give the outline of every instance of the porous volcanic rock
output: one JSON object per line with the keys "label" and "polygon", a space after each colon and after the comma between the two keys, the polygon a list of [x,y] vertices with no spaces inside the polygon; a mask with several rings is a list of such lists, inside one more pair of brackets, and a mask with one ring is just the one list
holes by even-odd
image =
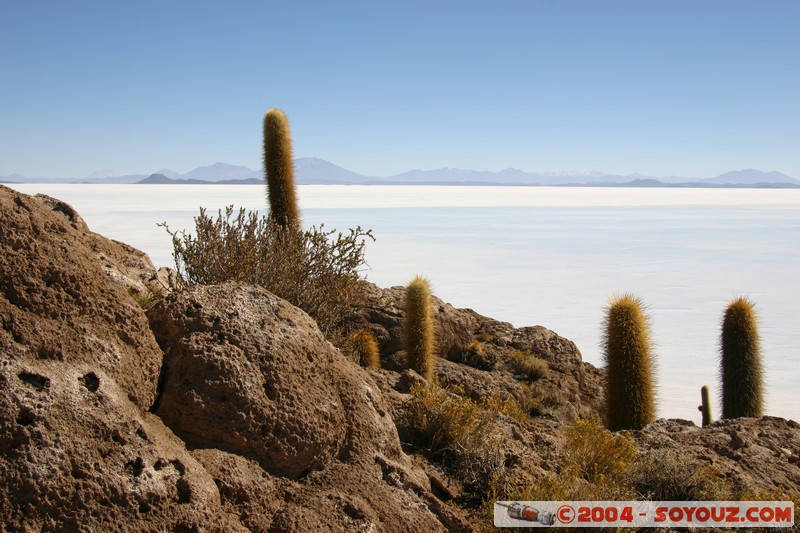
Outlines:
{"label": "porous volcanic rock", "polygon": [[46,197],[30,197],[0,185],[0,391],[0,531],[105,531],[207,529],[243,531],[237,516],[224,513],[214,481],[158,418],[146,412],[156,398],[156,384],[163,357],[143,312],[128,292],[131,286],[145,287],[158,275],[144,254],[90,232],[82,219],[65,203]]}
{"label": "porous volcanic rock", "polygon": [[[0,349],[10,359],[59,361],[87,364],[91,370],[112,376],[133,402],[143,409],[150,408],[156,396],[156,381],[162,362],[162,355],[151,333],[145,316],[120,280],[125,278],[130,284],[141,283],[120,258],[126,257],[129,263],[135,263],[129,248],[92,233],[71,207],[48,197],[30,197],[0,185],[0,320],[3,326],[0,336]],[[141,274],[149,265],[139,265]],[[150,265],[150,273],[155,277],[156,270]]]}
{"label": "porous volcanic rock", "polygon": [[0,487],[0,529],[4,531],[81,531],[210,530],[245,531],[236,515],[229,515],[221,508],[219,492],[212,478],[156,416],[142,411],[128,399],[128,393],[120,388],[112,376],[98,369],[94,364],[31,359],[0,361]]}
{"label": "porous volcanic rock", "polygon": [[[254,515],[268,516],[273,531],[326,530],[345,530],[377,524],[386,530],[428,531],[465,523],[456,510],[449,509],[432,494],[428,477],[403,454],[395,425],[380,391],[368,372],[353,363],[327,342],[309,315],[260,287],[232,282],[213,286],[197,286],[171,295],[148,311],[152,328],[167,355],[155,412],[179,435],[210,472],[237,472],[238,481],[224,481],[217,473],[224,503],[243,499],[242,520],[251,523]],[[244,494],[261,485],[285,503],[277,506],[273,499]],[[241,477],[248,464],[263,473]]]}
{"label": "porous volcanic rock", "polygon": [[168,297],[148,312],[152,327],[167,356],[161,380],[161,390],[155,413],[193,448],[215,447],[253,458],[274,475],[297,478],[321,468],[332,459],[353,452],[358,440],[397,456],[400,442],[391,436],[393,425],[386,418],[385,409],[372,391],[374,387],[326,341],[314,322],[306,313],[259,287],[236,283],[212,286],[198,286]]}
{"label": "porous volcanic rock", "polygon": [[[528,352],[546,361],[550,370],[545,377],[531,384],[542,410],[567,422],[580,417],[604,418],[603,393],[604,371],[584,362],[577,346],[571,341],[542,326],[516,328],[511,324],[484,316],[471,309],[456,308],[434,296],[433,307],[438,354],[435,370],[438,380],[447,385],[460,384],[468,395],[477,399],[498,390],[521,401],[525,397],[518,380],[511,379],[515,372],[513,357],[515,352]],[[368,305],[353,320],[369,326],[379,342],[383,368],[402,372],[406,367],[406,357],[403,349],[404,287],[381,288],[367,283]],[[467,353],[472,342],[481,346],[481,354],[477,356]]]}
{"label": "porous volcanic rock", "polygon": [[660,419],[633,434],[642,450],[675,451],[686,463],[691,459],[694,463],[710,466],[737,489],[751,490],[756,493],[767,494],[776,487],[796,496],[800,485],[800,425],[797,421],[768,416],[757,418],[722,419],[706,427],[698,427],[693,422],[677,419]]}

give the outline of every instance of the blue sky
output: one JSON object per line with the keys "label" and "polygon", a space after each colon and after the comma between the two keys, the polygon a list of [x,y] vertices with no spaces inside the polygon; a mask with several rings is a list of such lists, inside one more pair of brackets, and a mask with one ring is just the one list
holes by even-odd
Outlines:
{"label": "blue sky", "polygon": [[800,179],[800,3],[795,0],[651,0],[622,1],[572,0],[280,1],[140,0],[135,2],[0,0],[0,174],[79,178],[101,169],[145,174],[167,167],[179,173],[219,161],[261,168],[261,120],[267,108],[282,107],[291,120],[297,157],[320,157],[363,174],[385,176],[415,168],[457,167],[496,171],[511,166],[528,171],[591,171],[708,177],[733,169],[779,170]]}

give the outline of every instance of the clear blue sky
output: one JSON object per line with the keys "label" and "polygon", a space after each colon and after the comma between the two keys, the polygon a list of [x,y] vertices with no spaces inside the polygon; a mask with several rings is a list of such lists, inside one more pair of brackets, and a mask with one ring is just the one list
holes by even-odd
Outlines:
{"label": "clear blue sky", "polygon": [[181,172],[218,161],[261,168],[261,120],[267,108],[282,107],[291,120],[297,157],[320,157],[363,174],[384,176],[415,168],[455,167],[492,170],[514,167],[529,171],[592,171],[706,177],[741,168],[781,171],[800,179],[800,0],[584,0],[472,0],[216,1],[0,0],[0,174],[79,178],[101,168],[143,174],[166,168]]}

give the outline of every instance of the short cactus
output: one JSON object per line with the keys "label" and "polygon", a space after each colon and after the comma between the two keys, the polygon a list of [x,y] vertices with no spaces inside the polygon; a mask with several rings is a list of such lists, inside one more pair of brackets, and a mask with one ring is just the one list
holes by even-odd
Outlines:
{"label": "short cactus", "polygon": [[265,114],[263,126],[264,165],[270,211],[270,216],[275,223],[283,227],[300,227],[300,218],[294,182],[294,164],[292,153],[290,129],[287,117],[280,109],[271,109]]}
{"label": "short cactus", "polygon": [[709,388],[705,385],[701,387],[701,404],[698,408],[702,414],[702,427],[705,427],[713,423],[713,419],[712,415],[709,394]]}
{"label": "short cactus", "polygon": [[727,419],[741,417],[760,417],[763,413],[763,374],[761,360],[760,343],[757,325],[757,317],[753,303],[746,298],[741,297],[730,302],[725,312],[722,325],[721,342],[722,417]]}
{"label": "short cactus", "polygon": [[432,297],[428,281],[418,276],[411,281],[405,290],[405,311],[404,332],[405,348],[407,355],[407,366],[428,380],[432,380],[434,375],[435,346],[432,310]]}
{"label": "short cactus", "polygon": [[375,336],[369,328],[365,327],[353,333],[351,340],[351,344],[353,351],[357,357],[361,366],[375,369],[380,368],[379,346]]}
{"label": "short cactus", "polygon": [[627,294],[612,299],[606,311],[604,342],[607,377],[606,391],[607,425],[610,430],[641,429],[655,420],[655,405],[653,369],[649,331],[649,320],[643,309],[641,300],[631,295]]}

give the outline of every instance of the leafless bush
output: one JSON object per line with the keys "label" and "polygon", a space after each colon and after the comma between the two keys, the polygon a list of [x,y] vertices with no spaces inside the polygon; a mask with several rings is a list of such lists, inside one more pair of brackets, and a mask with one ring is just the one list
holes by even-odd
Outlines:
{"label": "leafless bush", "polygon": [[259,285],[306,311],[318,324],[323,333],[329,337],[341,337],[345,317],[364,300],[363,286],[360,282],[366,265],[364,253],[367,238],[374,240],[371,230],[364,230],[360,226],[345,233],[314,226],[304,231],[275,224],[269,217],[241,208],[235,214],[233,206],[228,206],[214,218],[201,207],[199,216],[195,217],[195,232],[171,231],[166,223],[161,224],[172,237],[173,255],[178,273],[188,284],[211,284],[234,280]]}

